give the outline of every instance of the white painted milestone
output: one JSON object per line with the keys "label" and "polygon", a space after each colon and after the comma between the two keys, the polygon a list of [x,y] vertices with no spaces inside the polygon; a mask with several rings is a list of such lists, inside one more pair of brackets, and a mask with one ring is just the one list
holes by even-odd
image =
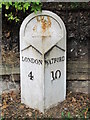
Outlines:
{"label": "white painted milestone", "polygon": [[21,26],[20,31],[20,64],[21,84],[21,102],[27,105],[32,108],[37,109],[44,113],[45,110],[55,105],[64,100],[65,100],[66,94],[66,29],[64,24],[60,17],[54,13],[49,11],[43,10],[43,11],[36,14],[33,13],[26,17]]}

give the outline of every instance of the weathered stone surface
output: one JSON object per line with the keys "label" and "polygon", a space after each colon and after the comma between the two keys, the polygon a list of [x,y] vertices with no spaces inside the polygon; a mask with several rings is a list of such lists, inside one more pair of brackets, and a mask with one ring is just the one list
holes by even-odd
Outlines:
{"label": "weathered stone surface", "polygon": [[27,105],[33,108],[39,109],[40,111],[44,112],[44,110],[64,100],[66,95],[66,31],[65,26],[63,22],[60,17],[53,13],[48,11],[42,11],[42,13],[33,14],[35,13],[33,13],[28,16],[23,22],[21,26],[20,33],[20,61],[21,81],[21,101]]}
{"label": "weathered stone surface", "polygon": [[90,86],[89,83],[90,85],[90,81],[67,81],[67,90],[70,91],[75,92],[79,92],[89,94],[90,92],[90,88],[89,90]]}
{"label": "weathered stone surface", "polygon": [[[8,81],[7,82],[5,81],[0,80],[0,96],[3,92],[7,92],[13,90],[14,90],[18,91],[19,89],[19,84],[17,83],[12,82]],[[1,79],[1,78],[0,77],[0,79]]]}

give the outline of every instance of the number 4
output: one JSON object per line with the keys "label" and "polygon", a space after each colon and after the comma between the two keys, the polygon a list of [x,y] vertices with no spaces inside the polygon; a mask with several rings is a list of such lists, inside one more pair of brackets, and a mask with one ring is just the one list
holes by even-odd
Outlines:
{"label": "number 4", "polygon": [[28,75],[29,78],[30,76],[30,80],[33,80],[34,76],[32,74],[32,70]]}

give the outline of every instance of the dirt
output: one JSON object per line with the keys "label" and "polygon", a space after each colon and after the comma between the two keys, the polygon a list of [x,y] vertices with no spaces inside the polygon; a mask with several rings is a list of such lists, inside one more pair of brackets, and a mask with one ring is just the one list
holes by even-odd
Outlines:
{"label": "dirt", "polygon": [[17,118],[17,119],[34,118],[66,118],[64,117],[69,118],[90,118],[90,105],[89,96],[87,94],[77,93],[68,92],[66,97],[66,101],[65,99],[64,101],[60,103],[56,106],[47,110],[44,114],[37,110],[30,108],[24,104],[21,103],[20,91],[18,92],[14,91],[10,91],[12,92],[6,93],[4,92],[2,95],[2,103],[0,103],[0,107],[2,111],[1,116],[2,114],[2,117],[6,119],[7,118],[13,119],[12,120]]}

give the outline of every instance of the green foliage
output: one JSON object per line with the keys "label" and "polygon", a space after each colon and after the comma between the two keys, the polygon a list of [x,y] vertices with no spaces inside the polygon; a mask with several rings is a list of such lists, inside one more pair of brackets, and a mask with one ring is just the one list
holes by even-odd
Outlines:
{"label": "green foliage", "polygon": [[64,120],[68,120],[72,118],[71,114],[70,113],[69,111],[66,116],[62,110],[61,114],[61,118],[64,118]]}
{"label": "green foliage", "polygon": [[41,6],[39,2],[33,2],[32,6],[31,11],[35,11],[33,12],[37,13],[37,11],[41,11]]}
{"label": "green foliage", "polygon": [[64,118],[64,112],[62,110],[61,115],[61,117]]}
{"label": "green foliage", "polygon": [[14,16],[11,11],[10,14],[5,14],[5,17],[9,18],[7,19],[12,21],[15,20],[15,22],[19,22],[20,18],[19,20],[17,16],[14,17]]}
{"label": "green foliage", "polygon": [[2,2],[0,2],[0,10],[2,7]]}
{"label": "green foliage", "polygon": [[[0,8],[2,8],[2,4],[5,8],[5,13],[6,11],[5,16],[7,19],[7,20],[12,21],[19,22],[20,20],[18,15],[19,11],[23,11],[24,14],[27,10],[31,10],[29,11],[37,13],[37,11],[41,11],[41,5],[42,7],[41,2],[37,1],[38,2],[0,2]],[[13,11],[10,10],[13,9]]]}
{"label": "green foliage", "polygon": [[1,116],[1,120],[4,120],[3,116],[2,118]]}

